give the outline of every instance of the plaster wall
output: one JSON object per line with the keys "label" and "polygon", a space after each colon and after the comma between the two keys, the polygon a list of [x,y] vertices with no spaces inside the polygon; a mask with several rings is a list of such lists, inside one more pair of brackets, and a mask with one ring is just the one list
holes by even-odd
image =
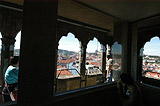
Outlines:
{"label": "plaster wall", "polygon": [[94,10],[79,4],[78,3],[71,0],[61,0],[59,1],[58,2],[58,15],[64,17],[78,21],[88,24],[99,27],[103,28],[108,29],[111,31],[110,35],[113,35],[113,28],[115,20],[115,19],[109,16],[103,14],[99,12],[95,11]]}

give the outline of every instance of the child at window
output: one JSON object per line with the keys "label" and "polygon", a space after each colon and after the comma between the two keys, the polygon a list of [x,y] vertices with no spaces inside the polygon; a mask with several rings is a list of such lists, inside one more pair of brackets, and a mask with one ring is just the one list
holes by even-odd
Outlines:
{"label": "child at window", "polygon": [[[4,102],[13,101],[13,100],[10,96],[11,92],[14,92],[16,94],[15,92],[17,91],[18,77],[18,72],[19,68],[18,70],[19,64],[19,56],[13,56],[15,57],[11,57],[11,59],[10,63],[11,63],[7,69],[5,73],[5,80],[4,78],[5,82],[5,85],[2,92],[3,100]],[[15,97],[14,99],[16,99]]]}

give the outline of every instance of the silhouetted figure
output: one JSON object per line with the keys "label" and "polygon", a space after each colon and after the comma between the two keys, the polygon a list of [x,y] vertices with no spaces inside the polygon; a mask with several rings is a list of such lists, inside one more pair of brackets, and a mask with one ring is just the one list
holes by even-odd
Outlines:
{"label": "silhouetted figure", "polygon": [[107,66],[107,71],[106,76],[107,82],[111,82],[112,80],[112,76],[113,72],[112,68],[113,64],[112,56],[110,55],[109,54],[107,64],[108,68]]}
{"label": "silhouetted figure", "polygon": [[[11,92],[15,94],[16,94],[17,90],[18,78],[18,72],[19,68],[18,70],[19,64],[19,56],[13,56],[15,57],[11,57],[10,64],[7,69],[5,73],[5,80],[4,78],[5,82],[5,85],[2,92],[3,100],[4,102],[13,101],[13,99],[11,99],[10,94]],[[14,99],[16,99],[15,97]]]}
{"label": "silhouetted figure", "polygon": [[133,80],[130,75],[126,73],[122,73],[120,76],[121,79],[117,82],[118,94],[119,92],[120,99],[123,105],[124,106],[144,106],[143,103],[142,94],[139,88],[135,82]]}

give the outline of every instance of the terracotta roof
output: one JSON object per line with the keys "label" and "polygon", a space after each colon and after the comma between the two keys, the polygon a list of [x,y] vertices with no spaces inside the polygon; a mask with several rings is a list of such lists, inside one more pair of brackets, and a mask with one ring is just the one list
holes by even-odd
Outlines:
{"label": "terracotta roof", "polygon": [[160,78],[160,74],[156,72],[147,72],[146,75],[147,77],[150,73],[150,77],[155,77],[153,76],[158,75],[159,79]]}
{"label": "terracotta roof", "polygon": [[61,64],[60,66],[59,64],[57,67],[58,70],[58,68],[62,68]]}
{"label": "terracotta roof", "polygon": [[87,62],[90,64],[97,66],[100,66],[100,63],[98,62],[86,61]]}
{"label": "terracotta roof", "polygon": [[[60,75],[72,75],[72,73],[66,69],[67,70],[62,70]],[[60,72],[60,70],[57,70],[57,76]]]}
{"label": "terracotta roof", "polygon": [[74,59],[67,59],[65,60],[58,60],[59,63],[70,63],[76,60]]}

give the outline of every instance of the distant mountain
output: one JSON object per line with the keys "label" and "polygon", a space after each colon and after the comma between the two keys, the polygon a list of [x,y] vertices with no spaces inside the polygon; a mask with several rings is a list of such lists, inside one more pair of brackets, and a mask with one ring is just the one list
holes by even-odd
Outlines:
{"label": "distant mountain", "polygon": [[78,52],[71,51],[60,49],[58,49],[58,52],[59,54],[70,55],[76,54]]}

